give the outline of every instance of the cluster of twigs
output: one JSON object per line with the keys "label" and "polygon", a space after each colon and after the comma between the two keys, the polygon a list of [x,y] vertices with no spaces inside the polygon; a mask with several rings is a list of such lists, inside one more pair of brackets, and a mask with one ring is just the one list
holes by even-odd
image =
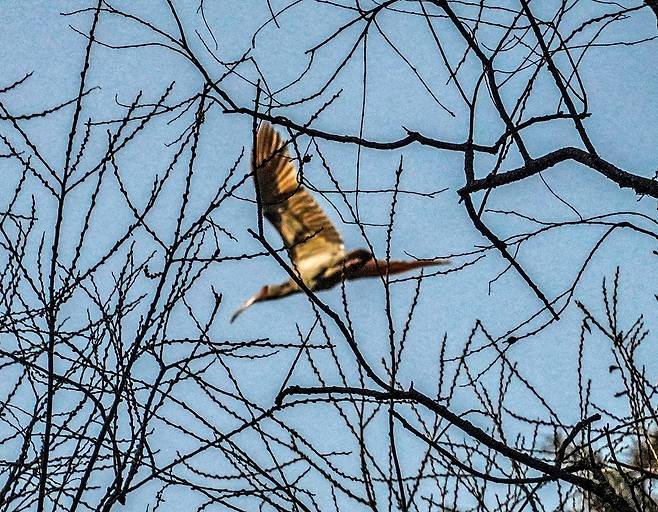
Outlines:
{"label": "cluster of twigs", "polygon": [[[576,215],[566,220],[489,207],[498,188],[519,186],[569,162],[651,202],[658,197],[658,182],[607,160],[589,134],[587,88],[580,74],[581,61],[599,46],[626,46],[652,41],[654,36],[600,43],[601,37],[634,16],[647,16],[654,3],[602,3],[584,15],[570,2],[557,2],[549,16],[533,2],[505,3],[391,0],[350,5],[324,0],[315,3],[350,14],[340,27],[325,27],[317,45],[306,49],[307,69],[284,87],[271,87],[250,47],[238,60],[222,59],[207,3],[199,2],[198,19],[186,19],[171,0],[160,6],[173,31],[145,16],[100,0],[93,6],[64,14],[88,25],[76,31],[85,38],[79,87],[74,97],[41,111],[16,115],[0,96],[2,168],[7,177],[0,223],[0,393],[0,509],[5,510],[114,510],[124,505],[143,509],[236,510],[587,510],[658,511],[653,498],[658,462],[655,369],[645,363],[653,347],[643,315],[630,323],[622,313],[623,268],[604,280],[598,305],[579,296],[579,285],[601,247],[620,230],[654,242],[658,237],[657,221],[640,208],[586,217],[545,183],[553,195]],[[295,340],[226,340],[222,334],[222,297],[209,277],[223,263],[270,257],[296,279],[280,245],[265,239],[262,218],[252,236],[263,247],[255,253],[226,250],[237,239],[224,222],[223,207],[251,194],[247,149],[236,155],[207,198],[198,197],[205,128],[214,113],[249,122],[254,138],[259,121],[269,121],[288,135],[290,153],[297,158],[303,183],[323,196],[376,253],[363,213],[365,200],[388,201],[384,255],[390,259],[401,195],[432,202],[438,194],[402,189],[401,180],[409,171],[401,158],[392,187],[370,190],[362,186],[361,151],[395,151],[416,145],[463,155],[463,181],[456,193],[480,242],[454,251],[451,269],[396,279],[381,277],[386,351],[375,363],[346,285],[339,286],[340,308],[333,307],[299,282],[313,311],[309,328],[297,323]],[[449,333],[440,338],[438,354],[423,358],[423,372],[436,371],[435,390],[416,383],[408,362],[424,335],[415,330],[426,281],[480,268],[483,259],[504,261],[500,275],[483,277],[492,285],[509,272],[531,292],[538,306],[524,319],[512,318],[499,334],[478,319],[462,344]],[[395,141],[372,140],[364,135],[369,44],[375,36],[393,49],[403,68],[447,115],[465,116],[463,140],[441,140],[411,129]],[[107,51],[139,51],[153,46],[187,60],[202,81],[198,92],[176,101],[174,82],[163,91],[139,92],[114,120],[84,117],[95,93],[88,74]],[[520,365],[514,350],[549,330],[578,347],[571,390],[578,397],[577,416],[567,418],[531,376],[542,360]],[[520,249],[549,234],[584,228],[599,234],[562,292],[551,295],[519,256]],[[388,37],[382,17],[412,18],[424,29],[429,52],[446,73],[460,105],[448,105],[401,46]],[[360,124],[359,134],[331,132],[315,127],[342,98],[334,84],[362,56]],[[167,132],[169,156],[165,168],[138,176],[130,157],[152,127]],[[30,122],[66,114],[64,153],[54,159],[32,138]],[[337,41],[357,33],[322,83],[309,85],[291,100],[288,92],[311,80],[316,57]],[[573,129],[573,143],[537,154],[531,134],[566,123]],[[121,44],[99,37],[97,29],[108,18],[140,29],[145,40]],[[296,0],[277,7],[267,2],[267,21],[253,33],[252,46],[306,2]],[[335,142],[357,150],[357,165],[349,177],[336,171],[324,149]],[[253,398],[267,361],[283,376],[265,400]],[[546,79],[554,92],[552,110],[537,111],[534,89]],[[493,217],[526,227],[502,237],[491,226]],[[307,170],[310,162],[328,178],[331,189],[312,186]],[[603,376],[595,370],[603,342],[614,362]],[[476,135],[483,123],[501,128],[495,141],[481,142]],[[412,302],[403,316],[394,291],[408,285]],[[254,92],[254,103],[237,99],[234,82]],[[33,78],[29,75],[1,89],[0,94],[19,91]],[[596,395],[597,378],[606,379],[608,394]],[[494,120],[479,113],[485,103],[492,108]],[[295,109],[301,106],[314,112],[302,118]],[[443,30],[452,33],[451,43],[443,42]],[[568,333],[575,320],[580,334]]]}

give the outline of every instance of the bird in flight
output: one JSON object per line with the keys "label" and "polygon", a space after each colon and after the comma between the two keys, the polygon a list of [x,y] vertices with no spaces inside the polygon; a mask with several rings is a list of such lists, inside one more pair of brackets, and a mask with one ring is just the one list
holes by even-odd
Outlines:
{"label": "bird in flight", "polygon": [[[270,221],[280,234],[292,260],[294,270],[301,281],[312,291],[329,289],[342,281],[396,274],[422,267],[447,264],[449,260],[397,261],[377,260],[368,249],[359,249],[346,252],[340,234],[310,193],[299,182],[297,169],[280,136],[269,123],[262,123],[257,133],[255,159],[256,170],[254,176],[259,192],[263,215]],[[260,291],[248,299],[231,317],[231,323],[244,311],[255,303],[280,298],[303,291],[294,280],[290,279],[284,283],[264,286]]]}

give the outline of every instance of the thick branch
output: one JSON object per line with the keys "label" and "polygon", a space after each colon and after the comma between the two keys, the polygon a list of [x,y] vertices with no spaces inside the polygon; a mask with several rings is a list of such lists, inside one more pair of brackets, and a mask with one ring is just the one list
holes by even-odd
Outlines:
{"label": "thick branch", "polygon": [[[309,136],[335,142],[355,144],[369,149],[386,150],[392,150],[402,148],[412,144],[417,143],[438,149],[463,152],[467,149],[467,142],[462,143],[443,141],[431,138],[407,129],[407,136],[397,140],[387,142],[370,140],[356,136],[330,133],[299,124],[283,116],[274,116],[247,108],[238,108],[236,109],[225,109],[224,113],[235,113],[249,115],[259,119],[267,121],[274,125],[282,126]],[[498,149],[498,145],[489,146],[477,144],[472,144],[473,150],[484,153],[495,154]],[[208,85],[213,85],[210,81]]]}
{"label": "thick branch", "polygon": [[608,486],[568,472],[555,465],[550,464],[513,448],[494,438],[483,430],[422,393],[412,388],[407,391],[400,390],[380,391],[351,387],[334,386],[312,387],[290,386],[277,397],[276,402],[279,406],[287,395],[304,395],[309,396],[316,395],[347,394],[370,397],[384,402],[392,400],[399,401],[408,401],[422,405],[458,428],[477,441],[514,461],[518,462],[552,477],[571,483],[598,496],[602,500],[613,506],[614,510],[632,512],[633,510],[624,499],[616,495]]}
{"label": "thick branch", "polygon": [[623,170],[601,158],[576,147],[565,147],[533,160],[529,161],[526,165],[507,172],[488,176],[484,178],[474,180],[458,191],[461,196],[475,192],[505,185],[519,181],[539,173],[567,160],[574,160],[598,172],[617,184],[622,188],[631,188],[638,194],[644,194],[658,199],[658,182]]}

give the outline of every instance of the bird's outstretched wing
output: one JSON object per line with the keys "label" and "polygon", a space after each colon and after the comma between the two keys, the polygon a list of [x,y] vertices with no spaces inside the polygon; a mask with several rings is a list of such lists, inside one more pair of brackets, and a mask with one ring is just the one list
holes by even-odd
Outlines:
{"label": "bird's outstretched wing", "polygon": [[311,195],[299,182],[297,169],[280,136],[269,123],[262,123],[257,134],[256,153],[256,170],[255,177],[258,188],[264,216],[273,224],[280,234],[286,247],[290,250],[293,263],[303,281],[310,283],[329,266],[334,265],[345,256],[344,246],[340,235],[325,213]]}

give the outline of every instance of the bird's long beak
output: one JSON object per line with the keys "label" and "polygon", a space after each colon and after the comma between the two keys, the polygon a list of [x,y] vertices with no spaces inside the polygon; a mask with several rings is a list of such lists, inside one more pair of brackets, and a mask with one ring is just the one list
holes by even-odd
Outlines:
{"label": "bird's long beak", "polygon": [[231,317],[230,322],[232,323],[236,320],[238,316],[256,302],[258,298],[258,295],[253,295],[255,296],[250,297],[246,302],[235,311]]}
{"label": "bird's long beak", "polygon": [[233,323],[238,316],[252,305],[257,302],[268,300],[269,296],[269,286],[264,286],[260,291],[248,299],[232,316],[229,322]]}

